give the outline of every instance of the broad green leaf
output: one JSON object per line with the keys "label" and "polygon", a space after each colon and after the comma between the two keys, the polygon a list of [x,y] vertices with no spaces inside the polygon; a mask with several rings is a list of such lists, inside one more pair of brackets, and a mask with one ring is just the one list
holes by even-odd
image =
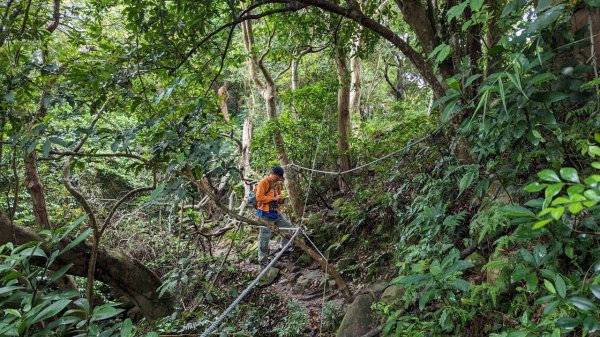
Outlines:
{"label": "broad green leaf", "polygon": [[538,229],[543,227],[548,224],[548,223],[552,221],[551,217],[550,219],[547,219],[536,222],[532,227],[532,229]]}
{"label": "broad green leaf", "polygon": [[569,297],[569,302],[579,309],[585,311],[589,311],[597,309],[593,302],[592,303],[589,299],[579,296],[575,296],[570,298]]}
{"label": "broad green leaf", "polygon": [[[565,204],[569,203],[572,201],[568,198],[564,197],[559,197],[555,199],[554,199],[551,204],[553,206]],[[543,214],[539,214],[539,216],[543,215]],[[543,213],[545,214],[547,213]]]}
{"label": "broad green leaf", "polygon": [[88,228],[72,241],[65,247],[60,251],[60,255],[68,251],[83,241],[93,232],[93,228]]}
{"label": "broad green leaf", "polygon": [[589,287],[593,295],[598,299],[600,299],[600,285],[593,285]]}
{"label": "broad green leaf", "polygon": [[579,178],[576,169],[569,167],[564,167],[560,169],[560,176],[564,179],[571,182],[578,183],[579,183]]}
{"label": "broad green leaf", "polygon": [[21,286],[15,286],[11,285],[9,286],[5,286],[0,288],[0,296],[4,294],[9,294],[15,291],[16,290],[20,290],[25,288]]}
{"label": "broad green leaf", "polygon": [[475,12],[479,11],[482,7],[484,2],[484,0],[470,0],[469,4],[472,11]]}
{"label": "broad green leaf", "polygon": [[597,318],[593,316],[588,316],[584,321],[583,323],[583,327],[586,332],[591,333],[592,333],[598,330],[599,327],[598,318]]}
{"label": "broad green leaf", "polygon": [[566,296],[566,285],[564,281],[560,275],[558,274],[557,273],[555,280],[555,284],[557,293],[561,298],[565,298]]}
{"label": "broad green leaf", "polygon": [[583,206],[581,202],[576,202],[578,203],[573,203],[568,206],[569,212],[573,214],[578,214],[583,208]]}
{"label": "broad green leaf", "polygon": [[527,192],[534,193],[532,192],[537,192],[542,190],[548,186],[547,184],[541,184],[537,182],[533,182],[533,183],[526,185],[524,189]]}
{"label": "broad green leaf", "polygon": [[562,189],[564,185],[564,183],[556,183],[548,186],[545,191],[545,197],[546,199],[550,199],[558,194]]}
{"label": "broad green leaf", "polygon": [[545,316],[553,312],[560,303],[561,302],[557,300],[550,303],[545,307],[543,311],[543,315]]}
{"label": "broad green leaf", "polygon": [[564,207],[560,206],[553,209],[550,213],[552,217],[556,220],[559,220],[563,214],[564,212]]}
{"label": "broad green leaf", "polygon": [[538,283],[538,278],[535,272],[531,272],[526,276],[525,281],[529,292],[533,292],[537,289]]}
{"label": "broad green leaf", "polygon": [[568,187],[567,192],[569,195],[576,194],[580,194],[585,190],[585,186],[581,184],[576,184],[578,185],[573,185]]}
{"label": "broad green leaf", "polygon": [[600,156],[600,147],[595,145],[591,146],[589,146],[588,151],[592,156],[593,157]]}
{"label": "broad green leaf", "polygon": [[588,189],[583,193],[586,198],[591,201],[600,201],[600,196],[596,191],[592,189]]}
{"label": "broad green leaf", "polygon": [[110,318],[115,316],[124,311],[123,309],[118,309],[114,307],[114,304],[110,303],[95,307],[92,314],[91,322],[92,321],[98,321]]}
{"label": "broad green leaf", "polygon": [[595,160],[592,164],[592,167],[596,169],[600,169],[600,162],[596,161]]}
{"label": "broad green leaf", "polygon": [[548,291],[552,294],[556,295],[556,290],[553,284],[549,280],[545,279],[544,280],[544,285]]}
{"label": "broad green leaf", "polygon": [[528,80],[526,84],[531,85],[537,85],[546,82],[556,80],[556,76],[552,73],[542,73],[544,74],[539,74]]}
{"label": "broad green leaf", "polygon": [[450,22],[455,18],[461,16],[466,8],[469,4],[469,1],[464,1],[450,8],[447,13],[447,21]]}
{"label": "broad green leaf", "polygon": [[19,318],[22,316],[20,312],[18,310],[12,309],[4,309],[4,312],[7,314],[9,314]]}
{"label": "broad green leaf", "polygon": [[507,205],[501,208],[502,212],[507,216],[514,217],[535,217],[535,214],[530,210],[526,208],[519,205]]}
{"label": "broad green leaf", "polygon": [[128,318],[122,323],[120,333],[120,337],[129,337],[131,334],[133,326],[132,323],[131,319]]}
{"label": "broad green leaf", "polygon": [[558,175],[553,170],[549,169],[546,169],[537,173],[538,177],[543,180],[553,182],[561,182],[561,181]]}
{"label": "broad green leaf", "polygon": [[64,300],[58,300],[42,310],[34,317],[29,322],[29,324],[34,324],[38,322],[42,321],[60,313],[72,300],[62,299]]}
{"label": "broad green leaf", "polygon": [[470,288],[470,284],[468,281],[461,279],[452,279],[454,280],[450,281],[450,285],[455,288],[464,292],[468,291]]}
{"label": "broad green leaf", "polygon": [[580,320],[578,319],[573,318],[569,317],[562,317],[564,318],[560,318],[556,323],[556,326],[565,332],[574,330],[580,323]]}

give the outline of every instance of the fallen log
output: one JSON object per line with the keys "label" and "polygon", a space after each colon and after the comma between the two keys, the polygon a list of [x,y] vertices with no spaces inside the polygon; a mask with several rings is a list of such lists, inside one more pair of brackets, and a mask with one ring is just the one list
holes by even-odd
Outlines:
{"label": "fallen log", "polygon": [[[95,274],[95,279],[107,284],[128,298],[137,306],[144,317],[150,320],[158,319],[169,314],[173,311],[172,299],[167,297],[159,298],[157,289],[161,284],[160,279],[149,269],[140,262],[120,251],[104,249],[100,247],[98,251],[97,264]],[[91,244],[84,241],[58,257],[51,269],[57,269],[70,263],[74,264],[67,273],[71,275],[85,277],[87,273],[88,263],[91,251]],[[30,228],[18,225],[12,225],[6,216],[0,211],[0,244],[12,243],[18,245],[33,241],[42,241],[36,231]],[[72,240],[65,238],[58,243],[57,247],[42,247],[49,255],[52,250],[65,248]],[[43,265],[44,261],[35,260],[31,263]]]}

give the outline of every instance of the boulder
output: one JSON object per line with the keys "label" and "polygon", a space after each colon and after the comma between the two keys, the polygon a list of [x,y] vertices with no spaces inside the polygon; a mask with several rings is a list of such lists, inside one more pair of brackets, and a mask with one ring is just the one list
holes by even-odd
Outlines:
{"label": "boulder", "polygon": [[393,284],[386,288],[380,298],[380,302],[382,302],[386,304],[391,304],[396,301],[401,299],[405,292],[405,290],[402,286],[395,284]]}
{"label": "boulder", "polygon": [[375,316],[370,307],[374,303],[374,299],[371,294],[359,294],[348,308],[336,335],[336,337],[359,337],[370,331],[377,323],[375,319]]}
{"label": "boulder", "polygon": [[273,283],[276,278],[279,274],[279,269],[274,267],[270,267],[267,271],[259,280],[258,285],[261,286],[267,286]]}
{"label": "boulder", "polygon": [[385,281],[378,281],[374,283],[369,287],[374,294],[378,297],[388,288],[389,284],[389,282]]}
{"label": "boulder", "polygon": [[482,255],[477,252],[475,252],[467,256],[465,260],[472,262],[477,270],[481,270],[481,268],[485,265],[487,261],[486,260]]}

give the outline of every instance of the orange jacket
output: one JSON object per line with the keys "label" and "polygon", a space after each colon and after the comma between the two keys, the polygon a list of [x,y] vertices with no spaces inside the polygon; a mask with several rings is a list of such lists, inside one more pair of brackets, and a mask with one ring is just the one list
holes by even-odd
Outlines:
{"label": "orange jacket", "polygon": [[[273,201],[276,195],[281,195],[281,188],[280,184],[276,183],[271,176],[267,176],[258,182],[256,189],[256,194],[257,208],[265,212],[269,212],[269,203]],[[279,204],[278,202],[277,208],[278,214],[280,211]],[[271,187],[269,190],[269,185]]]}

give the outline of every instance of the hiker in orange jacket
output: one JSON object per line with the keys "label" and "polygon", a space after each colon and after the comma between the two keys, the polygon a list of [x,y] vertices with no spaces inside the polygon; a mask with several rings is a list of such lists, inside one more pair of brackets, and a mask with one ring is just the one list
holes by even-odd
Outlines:
{"label": "hiker in orange jacket", "polygon": [[[290,228],[291,224],[280,211],[280,205],[283,201],[281,190],[280,182],[284,181],[284,171],[279,165],[272,168],[270,174],[259,181],[256,190],[256,200],[257,206],[256,215],[263,220],[271,222],[281,228]],[[258,260],[259,264],[265,264],[268,262],[269,250],[269,242],[272,236],[272,231],[266,227],[260,227],[259,231]],[[281,246],[285,245],[289,240],[282,237]]]}

